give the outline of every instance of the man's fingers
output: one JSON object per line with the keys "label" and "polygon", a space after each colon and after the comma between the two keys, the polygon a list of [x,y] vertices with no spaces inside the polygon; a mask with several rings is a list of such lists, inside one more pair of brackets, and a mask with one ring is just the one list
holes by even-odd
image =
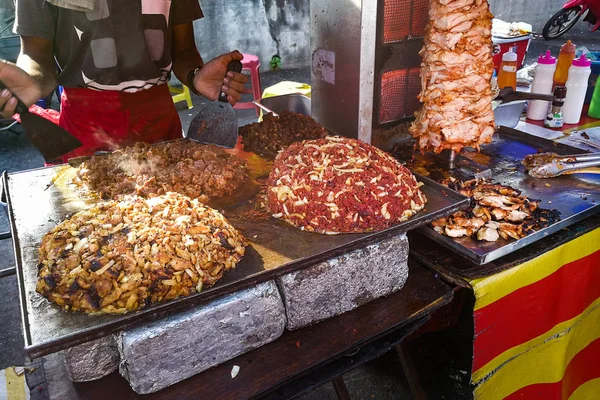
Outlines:
{"label": "man's fingers", "polygon": [[237,91],[229,87],[223,85],[222,90],[227,96],[227,99],[229,103],[233,105],[234,104],[241,99],[241,94]]}
{"label": "man's fingers", "polygon": [[230,53],[231,57],[232,55],[232,60],[236,60],[241,61],[243,58],[243,54],[238,51],[239,50],[235,50]]}
{"label": "man's fingers", "polygon": [[224,85],[227,87],[231,88],[238,92],[243,92],[245,87],[243,83],[238,82],[232,79],[227,79],[227,77],[224,81]]}
{"label": "man's fingers", "polygon": [[10,118],[15,114],[17,105],[18,102],[16,98],[12,97],[10,97],[11,95],[10,91],[8,98],[1,95],[4,94],[4,93],[3,91],[0,95],[0,108],[2,111],[2,116],[5,118]]}
{"label": "man's fingers", "polygon": [[242,85],[248,82],[248,76],[242,73],[232,72],[234,71],[229,71],[226,78],[241,83]]}
{"label": "man's fingers", "polygon": [[235,60],[241,61],[243,58],[243,54],[236,50],[229,53],[224,54],[220,56],[224,63],[227,65],[232,61]]}

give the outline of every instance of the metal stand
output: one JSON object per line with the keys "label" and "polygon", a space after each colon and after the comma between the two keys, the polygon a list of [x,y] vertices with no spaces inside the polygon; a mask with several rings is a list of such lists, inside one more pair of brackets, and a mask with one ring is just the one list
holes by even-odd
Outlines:
{"label": "metal stand", "polygon": [[451,170],[455,169],[455,163],[456,155],[456,151],[452,149],[449,154],[449,169]]}

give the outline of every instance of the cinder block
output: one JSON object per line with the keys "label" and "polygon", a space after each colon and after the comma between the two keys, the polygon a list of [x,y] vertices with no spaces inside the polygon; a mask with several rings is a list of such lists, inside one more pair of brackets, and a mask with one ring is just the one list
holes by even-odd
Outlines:
{"label": "cinder block", "polygon": [[69,379],[73,382],[82,382],[96,380],[101,378],[115,371],[119,366],[119,355],[116,337],[111,335],[61,351]]}
{"label": "cinder block", "polygon": [[238,292],[188,312],[179,314],[147,325],[122,332],[119,347],[121,359],[120,371],[137,393],[144,394],[155,392],[274,340],[283,333],[285,326],[285,311],[276,285],[272,280],[249,289]]}
{"label": "cinder block", "polygon": [[298,329],[349,311],[380,297],[388,295],[401,289],[404,285],[408,276],[408,255],[409,245],[406,235],[402,234],[393,238],[348,253],[321,263],[307,269],[293,272],[276,279],[286,309],[287,321],[286,327],[290,330]]}

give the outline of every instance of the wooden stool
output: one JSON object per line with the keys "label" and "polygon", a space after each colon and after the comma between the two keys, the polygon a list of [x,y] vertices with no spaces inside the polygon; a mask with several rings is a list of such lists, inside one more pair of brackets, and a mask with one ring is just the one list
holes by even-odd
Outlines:
{"label": "wooden stool", "polygon": [[[246,70],[250,72],[250,78],[251,88],[246,87],[243,93],[252,94],[255,101],[261,98],[262,92],[259,73],[260,62],[257,56],[249,54],[243,54],[242,64],[243,66],[242,70]],[[234,105],[234,109],[246,109],[253,108],[256,110],[257,116],[260,116],[260,109],[251,102],[239,102]]]}
{"label": "wooden stool", "polygon": [[181,89],[172,86],[168,83],[168,87],[172,97],[174,103],[177,103],[181,101],[186,101],[189,110],[193,107],[193,105],[191,97],[191,93],[189,89],[186,85],[182,85]]}

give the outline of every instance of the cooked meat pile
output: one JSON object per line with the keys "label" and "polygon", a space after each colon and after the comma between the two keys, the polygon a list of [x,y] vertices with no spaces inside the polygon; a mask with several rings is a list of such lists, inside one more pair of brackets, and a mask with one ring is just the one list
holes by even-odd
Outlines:
{"label": "cooked meat pile", "polygon": [[176,192],[205,202],[211,199],[231,196],[237,188],[249,179],[244,161],[216,146],[200,144],[189,140],[180,140],[176,141],[155,145],[141,143],[116,151],[109,155],[93,157],[81,165],[75,182],[85,186],[105,199],[114,199],[123,194],[136,194],[145,197],[164,194],[168,192]]}
{"label": "cooked meat pile", "polygon": [[136,196],[125,196],[122,201],[107,201],[73,215],[44,236],[39,252],[37,292],[67,311],[119,314],[138,309],[150,304],[190,295],[216,283],[225,271],[235,267],[244,254],[244,238],[216,211],[203,205],[197,200],[173,193],[146,199]]}
{"label": "cooked meat pile", "polygon": [[556,210],[550,210],[539,208],[539,201],[530,199],[523,195],[517,190],[505,185],[495,184],[485,180],[474,180],[463,182],[453,179],[444,183],[452,189],[472,198],[472,206],[466,211],[460,211],[447,218],[443,218],[433,222],[432,226],[438,233],[456,238],[467,236],[473,237],[481,241],[496,241],[501,237],[505,239],[512,238],[518,240],[559,220],[561,214]]}
{"label": "cooked meat pile", "polygon": [[418,146],[422,152],[432,150],[438,153],[445,149],[452,149],[458,152],[465,146],[477,147],[481,144],[490,142],[494,131],[494,117],[492,109],[492,95],[490,82],[493,70],[491,30],[492,19],[487,0],[430,0],[429,21],[423,48],[420,53],[423,59],[421,66],[421,80],[422,90],[419,97],[424,106],[415,114],[416,120],[410,128],[411,135],[418,139]]}
{"label": "cooked meat pile", "polygon": [[273,160],[276,156],[278,152],[286,148],[291,144],[298,141],[321,138],[327,136],[326,130],[311,117],[288,111],[283,111],[277,118],[270,113],[265,115],[262,122],[251,124],[241,127],[239,133],[242,138],[242,142],[246,151],[253,152],[268,160]]}
{"label": "cooked meat pile", "polygon": [[386,228],[397,223],[408,219],[424,208],[426,200],[413,174],[389,155],[371,145],[352,139],[337,137],[326,138],[295,143],[277,156],[267,183],[267,203],[269,210],[275,218],[281,218],[292,225],[304,230],[328,234],[374,231]]}

